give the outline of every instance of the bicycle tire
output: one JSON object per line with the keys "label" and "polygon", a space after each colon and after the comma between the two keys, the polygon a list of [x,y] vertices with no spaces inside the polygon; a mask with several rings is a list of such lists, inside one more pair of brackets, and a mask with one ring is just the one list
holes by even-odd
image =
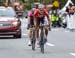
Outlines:
{"label": "bicycle tire", "polygon": [[32,49],[34,52],[35,48],[35,41],[33,39],[32,45]]}
{"label": "bicycle tire", "polygon": [[35,50],[35,41],[36,43],[35,33],[33,29],[33,32],[32,36],[33,34],[31,42],[32,46],[32,50]]}
{"label": "bicycle tire", "polygon": [[44,53],[44,45],[42,45],[40,46],[41,50],[41,53]]}
{"label": "bicycle tire", "polygon": [[44,38],[42,36],[40,43],[41,54],[42,53],[44,53]]}
{"label": "bicycle tire", "polygon": [[41,36],[40,43],[40,48],[42,53],[44,53],[44,31],[42,26],[40,36]]}

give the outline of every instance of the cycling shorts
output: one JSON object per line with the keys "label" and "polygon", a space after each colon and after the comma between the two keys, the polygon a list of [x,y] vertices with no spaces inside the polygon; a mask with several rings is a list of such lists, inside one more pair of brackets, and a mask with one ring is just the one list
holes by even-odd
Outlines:
{"label": "cycling shorts", "polygon": [[30,24],[31,26],[34,25],[34,19],[32,15],[30,18]]}
{"label": "cycling shorts", "polygon": [[40,23],[44,24],[44,18],[37,18],[37,26],[41,25],[40,24]]}

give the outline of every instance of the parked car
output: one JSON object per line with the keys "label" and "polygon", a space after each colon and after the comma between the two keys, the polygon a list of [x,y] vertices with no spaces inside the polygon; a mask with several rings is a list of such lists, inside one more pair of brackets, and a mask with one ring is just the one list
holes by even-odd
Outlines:
{"label": "parked car", "polygon": [[15,12],[12,7],[8,7],[0,6],[0,35],[12,35],[16,38],[21,38],[21,22],[19,18],[17,17]]}

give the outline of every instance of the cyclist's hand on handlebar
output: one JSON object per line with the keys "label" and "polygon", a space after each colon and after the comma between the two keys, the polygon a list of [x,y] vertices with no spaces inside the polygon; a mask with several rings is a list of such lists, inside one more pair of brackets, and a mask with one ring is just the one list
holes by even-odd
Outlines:
{"label": "cyclist's hand on handlebar", "polygon": [[31,28],[30,27],[30,24],[28,24],[27,29]]}
{"label": "cyclist's hand on handlebar", "polygon": [[49,27],[49,31],[51,31],[51,27]]}
{"label": "cyclist's hand on handlebar", "polygon": [[51,28],[49,23],[49,31],[51,31]]}

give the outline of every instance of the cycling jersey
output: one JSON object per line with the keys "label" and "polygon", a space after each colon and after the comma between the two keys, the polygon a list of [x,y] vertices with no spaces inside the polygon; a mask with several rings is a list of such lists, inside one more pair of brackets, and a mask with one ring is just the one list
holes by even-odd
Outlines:
{"label": "cycling jersey", "polygon": [[30,18],[30,25],[34,25],[34,18],[32,12],[29,12],[28,15]]}
{"label": "cycling jersey", "polygon": [[38,18],[42,18],[46,16],[49,17],[48,15],[48,11],[47,13],[46,9],[41,10],[37,9],[35,9],[34,14],[35,19],[36,18],[40,17]]}
{"label": "cycling jersey", "polygon": [[38,27],[40,25],[40,21],[43,25],[45,21],[44,19],[46,15],[49,19],[48,12],[47,13],[46,9],[41,10],[37,9],[35,9],[34,14],[34,18],[36,18],[36,22]]}

